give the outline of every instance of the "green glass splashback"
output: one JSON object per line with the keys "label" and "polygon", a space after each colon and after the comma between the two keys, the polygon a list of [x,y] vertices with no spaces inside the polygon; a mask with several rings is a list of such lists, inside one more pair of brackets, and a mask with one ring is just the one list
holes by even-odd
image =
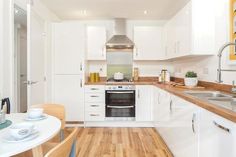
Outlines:
{"label": "green glass splashback", "polygon": [[119,72],[124,73],[124,77],[128,78],[129,80],[132,76],[132,65],[108,65],[107,68],[107,74],[108,78],[113,77],[114,73]]}

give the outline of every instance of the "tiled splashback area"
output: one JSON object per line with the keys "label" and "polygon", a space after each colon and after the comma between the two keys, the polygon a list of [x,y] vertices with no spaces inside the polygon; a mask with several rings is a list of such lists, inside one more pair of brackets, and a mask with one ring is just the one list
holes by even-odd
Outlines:
{"label": "tiled splashback area", "polygon": [[113,77],[114,73],[119,72],[123,73],[126,78],[130,79],[132,77],[133,61],[133,53],[131,52],[107,52],[107,77],[109,78]]}

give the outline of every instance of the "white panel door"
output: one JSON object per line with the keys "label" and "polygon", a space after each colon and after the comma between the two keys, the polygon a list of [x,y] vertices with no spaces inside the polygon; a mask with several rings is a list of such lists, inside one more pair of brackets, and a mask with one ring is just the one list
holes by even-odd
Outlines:
{"label": "white panel door", "polygon": [[87,29],[87,59],[90,60],[105,60],[106,58],[106,46],[105,48],[106,40],[106,28],[102,26],[88,26]]}
{"label": "white panel door", "polygon": [[42,103],[44,103],[45,99],[44,100],[45,84],[44,78],[45,74],[44,64],[45,42],[44,31],[45,21],[39,16],[34,12],[30,5],[28,5],[27,11],[28,33],[27,31],[28,36],[27,43],[28,41],[27,47],[28,45],[27,52],[27,86],[27,98],[28,106],[35,104]]}
{"label": "white panel door", "polygon": [[83,79],[81,75],[55,75],[55,79],[54,96],[54,102],[57,103],[65,105],[66,113],[66,121],[84,121],[84,96]]}
{"label": "white panel door", "polygon": [[162,27],[154,26],[136,26],[138,27],[134,27],[134,39],[135,47],[134,60],[162,60],[165,54],[162,42],[163,42],[162,37]]}
{"label": "white panel door", "polygon": [[136,104],[135,109],[136,107],[136,114],[135,112],[136,117],[136,121],[152,121],[153,119],[153,112],[152,95],[153,94],[152,91],[153,90],[152,86],[144,85],[140,85],[136,86]]}
{"label": "white panel door", "polygon": [[81,74],[83,71],[83,61],[85,50],[85,29],[84,24],[76,22],[64,22],[62,23],[55,23],[54,26],[54,59],[55,63],[54,66],[55,70],[55,74]]}

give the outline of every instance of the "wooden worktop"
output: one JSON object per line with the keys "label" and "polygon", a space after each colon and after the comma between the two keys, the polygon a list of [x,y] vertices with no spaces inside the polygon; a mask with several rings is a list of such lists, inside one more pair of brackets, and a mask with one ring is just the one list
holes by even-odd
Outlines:
{"label": "wooden worktop", "polygon": [[[164,90],[179,97],[183,98],[183,99],[192,103],[211,112],[212,112],[225,118],[236,123],[236,112],[230,110],[210,103],[209,102],[198,99],[190,95],[185,94],[184,91],[186,91],[186,89],[175,87],[169,84],[162,84],[157,82],[157,78],[143,78],[145,79],[141,79],[138,81],[126,83],[107,83],[105,80],[100,82],[92,83],[87,82],[86,85],[117,85],[122,84],[122,85],[126,84],[139,85],[152,85]],[[213,89],[212,87],[210,88],[207,87],[203,90],[218,90],[218,88]],[[227,92],[224,88],[222,91]],[[221,86],[223,85],[218,85]]]}

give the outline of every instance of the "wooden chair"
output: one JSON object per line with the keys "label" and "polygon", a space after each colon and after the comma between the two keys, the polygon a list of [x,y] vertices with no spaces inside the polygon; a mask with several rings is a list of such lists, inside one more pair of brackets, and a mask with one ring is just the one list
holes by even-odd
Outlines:
{"label": "wooden chair", "polygon": [[60,136],[60,140],[61,142],[64,138],[65,121],[65,107],[63,105],[59,104],[36,104],[38,105],[33,105],[30,107],[35,108],[42,108],[44,109],[44,113],[45,113],[52,116],[56,117],[61,120],[61,127]]}
{"label": "wooden chair", "polygon": [[74,128],[71,134],[65,139],[60,143],[50,150],[44,157],[75,157],[76,155],[75,144],[76,146],[76,139],[78,132],[78,128]]}

